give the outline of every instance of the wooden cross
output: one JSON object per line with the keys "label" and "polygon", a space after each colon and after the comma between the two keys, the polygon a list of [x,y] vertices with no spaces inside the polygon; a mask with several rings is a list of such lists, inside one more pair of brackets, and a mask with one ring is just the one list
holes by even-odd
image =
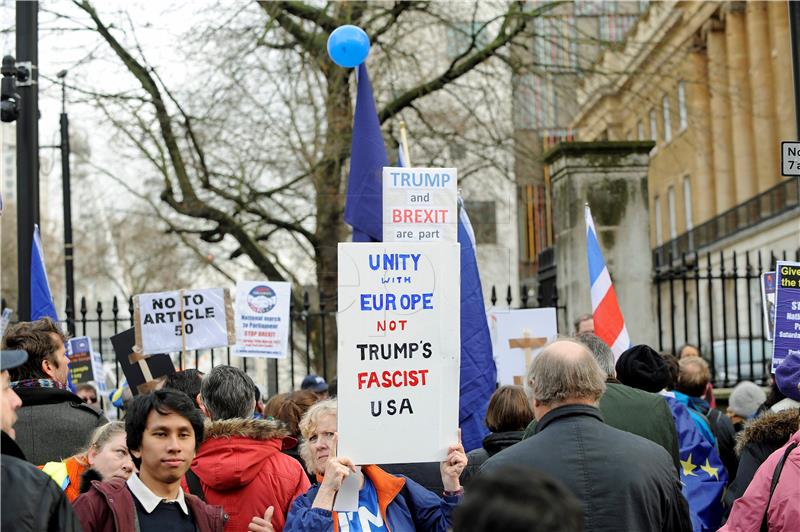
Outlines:
{"label": "wooden cross", "polygon": [[[549,338],[543,337],[533,337],[528,329],[524,329],[523,334],[521,338],[509,339],[509,349],[522,349],[525,357],[525,368],[527,369],[532,361],[533,351],[536,349],[542,348],[547,342]],[[524,380],[523,376],[513,376],[515,386],[516,385],[522,385]]]}

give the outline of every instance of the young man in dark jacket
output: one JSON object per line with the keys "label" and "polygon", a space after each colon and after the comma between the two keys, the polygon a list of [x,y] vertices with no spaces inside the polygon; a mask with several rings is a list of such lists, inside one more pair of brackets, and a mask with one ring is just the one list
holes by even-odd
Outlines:
{"label": "young man in dark jacket", "polygon": [[181,480],[188,469],[203,436],[203,421],[201,413],[185,393],[164,389],[136,397],[126,415],[127,444],[138,471],[127,480],[117,479],[106,482],[93,481],[91,489],[75,500],[74,509],[85,531],[122,532],[134,531],[147,532],[173,531],[222,532],[226,517],[222,508],[208,505],[198,498],[184,493],[181,487]]}
{"label": "young man in dark jacket", "polygon": [[48,317],[30,322],[22,322],[9,327],[3,340],[3,349],[17,349],[26,351],[29,355],[26,363],[10,371],[12,386],[22,401],[16,428],[16,440],[30,462],[39,465],[68,458],[80,450],[85,444],[94,430],[109,422],[101,413],[93,409],[67,388],[69,367],[65,351],[65,336],[57,324]]}
{"label": "young man in dark jacket", "polygon": [[16,412],[22,402],[10,386],[9,369],[23,364],[27,358],[25,351],[3,350],[0,356],[0,420],[2,424],[2,453],[0,483],[2,487],[2,512],[0,516],[0,530],[11,530],[23,532],[37,532],[43,530],[71,532],[80,532],[81,528],[63,491],[54,483],[50,477],[25,460],[25,456],[14,440],[15,432],[13,426],[16,420]]}
{"label": "young man in dark jacket", "polygon": [[530,466],[563,482],[582,502],[586,532],[629,530],[665,531],[692,530],[687,503],[682,494],[678,474],[667,451],[649,440],[614,428],[604,423],[597,405],[605,389],[606,376],[585,346],[575,341],[553,342],[539,354],[528,371],[526,382],[533,409],[538,422],[535,435],[498,453],[487,461],[480,474],[508,466]]}

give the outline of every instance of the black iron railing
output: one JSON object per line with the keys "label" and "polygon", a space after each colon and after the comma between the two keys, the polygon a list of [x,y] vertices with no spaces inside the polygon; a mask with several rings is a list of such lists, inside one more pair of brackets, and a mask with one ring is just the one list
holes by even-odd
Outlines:
{"label": "black iron railing", "polygon": [[699,346],[704,357],[710,364],[715,387],[730,387],[742,380],[750,380],[761,385],[768,384],[771,366],[772,344],[764,337],[764,321],[761,302],[760,274],[765,271],[774,271],[776,260],[785,260],[793,254],[795,260],[800,260],[800,247],[791,254],[784,251],[779,257],[772,253],[768,257],[760,252],[753,254],[710,254],[684,253],[678,256],[667,256],[664,262],[656,262],[654,277],[657,306],[658,348],[677,354],[679,347],[687,343]]}

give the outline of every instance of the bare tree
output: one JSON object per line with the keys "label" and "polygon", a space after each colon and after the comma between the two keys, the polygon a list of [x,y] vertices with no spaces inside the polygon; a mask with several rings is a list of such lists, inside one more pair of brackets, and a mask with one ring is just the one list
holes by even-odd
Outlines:
{"label": "bare tree", "polygon": [[[327,58],[326,41],[332,30],[344,24],[357,24],[367,32],[373,47],[370,66],[375,83],[379,117],[390,135],[401,112],[414,124],[426,163],[443,164],[449,159],[445,149],[455,140],[469,143],[476,156],[462,176],[478,172],[488,165],[503,166],[505,176],[513,175],[508,163],[495,154],[510,151],[510,131],[499,127],[491,105],[509,106],[487,79],[487,68],[507,86],[510,51],[535,16],[550,6],[532,10],[523,2],[499,3],[488,10],[485,5],[418,2],[258,2],[229,14],[215,13],[216,20],[185,39],[193,54],[204,54],[208,65],[202,82],[175,87],[148,60],[132,28],[108,24],[88,0],[72,0],[90,19],[85,26],[97,32],[138,83],[138,90],[117,94],[96,94],[107,119],[130,146],[135,146],[160,176],[160,201],[168,207],[173,231],[227,248],[231,257],[246,256],[267,278],[299,282],[295,259],[299,253],[312,262],[315,281],[325,299],[336,294],[336,243],[347,239],[348,229],[342,218],[352,129],[352,70],[338,67]],[[328,356],[335,354],[335,328],[329,328],[325,340]],[[485,129],[476,134],[475,122]]]}

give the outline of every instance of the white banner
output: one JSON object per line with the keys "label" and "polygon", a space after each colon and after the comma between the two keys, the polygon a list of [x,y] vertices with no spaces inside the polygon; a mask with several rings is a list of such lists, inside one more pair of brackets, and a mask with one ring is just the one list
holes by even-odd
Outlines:
{"label": "white banner", "polygon": [[233,326],[233,313],[228,290],[220,288],[185,290],[135,295],[134,302],[136,343],[145,355],[191,350],[224,347],[234,343]]}
{"label": "white banner", "polygon": [[497,371],[497,377],[500,385],[523,385],[528,366],[546,344],[556,339],[557,335],[557,321],[555,308],[538,308],[536,309],[504,310],[497,310],[493,312],[492,316],[496,324],[496,335],[494,341],[494,354]]}
{"label": "white banner", "polygon": [[349,457],[357,464],[424,462],[436,462],[445,459],[449,445],[457,441],[459,396],[460,342],[460,249],[458,244],[340,243],[338,250],[338,409],[339,455]]}
{"label": "white banner", "polygon": [[457,170],[453,168],[427,168],[383,167],[383,242],[457,242]]}
{"label": "white banner", "polygon": [[236,286],[235,313],[236,344],[233,351],[235,356],[254,357],[285,358],[288,351],[288,335],[290,324],[290,306],[291,284],[287,282],[249,281],[239,281]]}

